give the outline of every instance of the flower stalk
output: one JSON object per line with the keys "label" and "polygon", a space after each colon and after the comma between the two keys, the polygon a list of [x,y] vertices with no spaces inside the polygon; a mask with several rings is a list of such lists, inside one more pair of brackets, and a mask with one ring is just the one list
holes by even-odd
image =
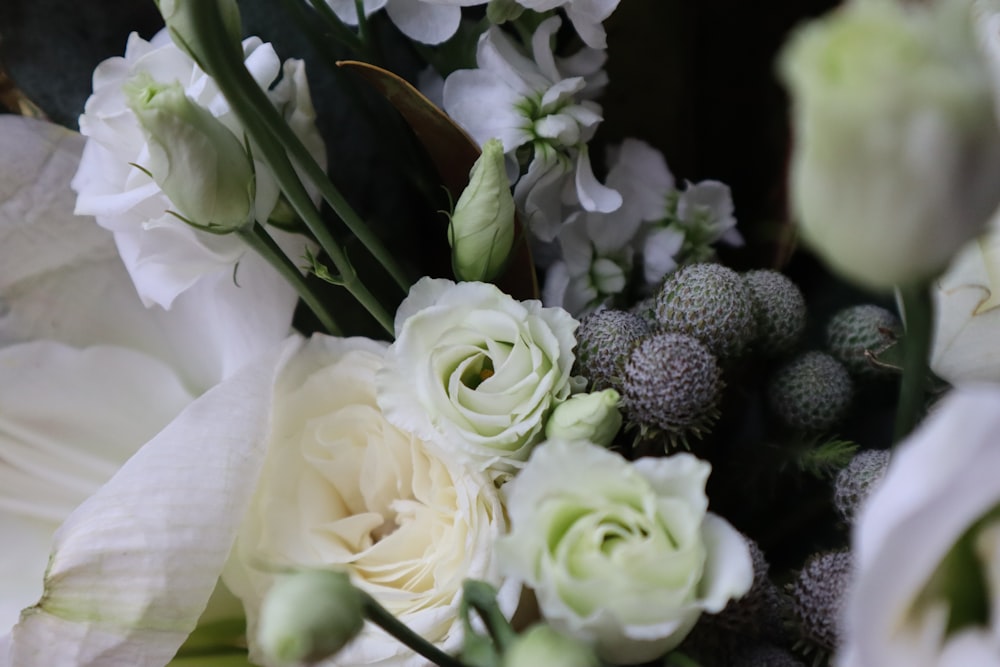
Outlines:
{"label": "flower stalk", "polygon": [[898,443],[914,429],[922,416],[932,339],[933,323],[933,305],[928,282],[898,289],[905,321],[906,332],[903,341],[903,372],[895,422],[894,443]]}
{"label": "flower stalk", "polygon": [[186,25],[190,31],[189,36],[172,31],[172,36],[217,83],[221,91],[272,170],[285,196],[332,261],[344,287],[379,323],[391,335],[394,329],[391,316],[359,279],[344,252],[326,225],[293,167],[293,161],[320,191],[323,198],[402,289],[406,290],[411,284],[402,269],[380,241],[339,192],[254,81],[241,60],[217,35],[225,34],[223,20],[216,2],[191,2],[186,4]]}
{"label": "flower stalk", "polygon": [[466,667],[463,663],[434,646],[413,631],[405,624],[400,621],[390,612],[378,603],[371,595],[362,591],[362,607],[366,618],[377,625],[403,644],[440,667]]}

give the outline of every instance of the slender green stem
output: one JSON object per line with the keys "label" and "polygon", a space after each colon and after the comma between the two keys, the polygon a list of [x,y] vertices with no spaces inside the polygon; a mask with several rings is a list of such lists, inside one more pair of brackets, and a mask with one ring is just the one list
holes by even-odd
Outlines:
{"label": "slender green stem", "polygon": [[[337,244],[321,219],[317,225],[309,221],[318,217],[303,213],[285,186],[306,193],[289,161],[288,157],[318,189],[324,199],[358,239],[385,269],[404,292],[408,290],[412,282],[381,241],[353,209],[325,173],[254,80],[239,57],[218,36],[224,34],[223,23],[215,2],[191,2],[192,19],[190,23],[195,43],[187,46],[199,56],[199,64],[214,79],[243,125],[262,151],[290,202],[309,227],[322,247],[333,257],[329,248]],[[297,188],[291,182],[292,176],[297,183]],[[312,209],[311,200],[305,197]]]}
{"label": "slender green stem", "polygon": [[496,601],[496,590],[485,582],[471,579],[465,581],[463,585],[463,597],[462,602],[463,614],[467,616],[467,609],[470,607],[475,610],[484,624],[501,655],[515,638],[516,634],[509,622],[500,610]]}
{"label": "slender green stem", "polygon": [[294,264],[277,245],[260,224],[255,223],[252,229],[238,234],[250,247],[263,257],[278,273],[292,284],[299,296],[315,315],[328,334],[335,335],[341,335],[341,330],[323,302],[308,284],[305,278]]}
{"label": "slender green stem", "polygon": [[430,661],[441,667],[466,667],[461,661],[435,647],[413,631],[382,606],[368,594],[362,591],[362,605],[366,618],[377,625],[403,644]]}
{"label": "slender green stem", "polygon": [[899,289],[906,330],[903,342],[903,371],[896,417],[894,439],[897,443],[910,433],[919,421],[922,415],[924,406],[926,381],[928,375],[933,323],[933,304],[928,283]]}

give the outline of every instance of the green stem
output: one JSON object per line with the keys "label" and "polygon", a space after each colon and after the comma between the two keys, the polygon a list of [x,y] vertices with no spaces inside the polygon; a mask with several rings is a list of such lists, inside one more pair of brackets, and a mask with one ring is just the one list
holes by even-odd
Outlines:
{"label": "green stem", "polygon": [[463,663],[434,646],[413,631],[382,606],[370,595],[362,591],[362,605],[366,618],[374,623],[403,644],[430,661],[441,667],[466,667]]}
{"label": "green stem", "polygon": [[305,278],[294,264],[268,234],[261,224],[255,223],[251,230],[239,233],[240,237],[254,250],[264,258],[278,273],[292,284],[299,296],[315,315],[328,334],[335,335],[341,335],[342,333],[334,318],[322,301],[308,284]]}
{"label": "green stem", "polygon": [[933,305],[929,285],[924,283],[899,289],[905,323],[905,336],[903,340],[903,372],[895,423],[894,442],[898,443],[911,432],[921,418],[924,406],[926,381],[928,375],[933,325]]}
{"label": "green stem", "polygon": [[496,590],[485,582],[471,579],[465,581],[463,585],[462,612],[467,619],[467,610],[469,606],[476,611],[493,640],[501,656],[515,638],[516,634],[509,622],[500,610],[496,601]]}
{"label": "green stem", "polygon": [[[369,312],[390,335],[394,333],[392,317],[362,283],[314,204],[289,159],[289,153],[311,181],[325,193],[324,197],[371,253],[393,276],[405,292],[410,283],[385,248],[342,197],[248,72],[239,54],[217,36],[226,34],[218,8],[214,2],[191,2],[193,44],[187,44],[187,50],[196,55],[200,65],[214,80],[270,167],[287,199],[335,265],[341,283]],[[174,33],[175,41],[184,42],[184,36]]]}

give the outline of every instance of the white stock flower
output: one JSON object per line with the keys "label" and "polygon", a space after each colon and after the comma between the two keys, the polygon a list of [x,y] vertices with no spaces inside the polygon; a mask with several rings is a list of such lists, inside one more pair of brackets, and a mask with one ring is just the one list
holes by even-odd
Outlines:
{"label": "white stock flower", "polygon": [[[452,37],[458,29],[461,19],[461,7],[485,4],[487,0],[364,0],[363,7],[366,17],[381,9],[385,9],[387,15],[400,31],[413,40],[427,44],[438,44]],[[354,26],[358,25],[358,16],[355,0],[325,0],[329,6],[344,23]]]}
{"label": "white stock flower", "polygon": [[594,49],[606,49],[606,34],[602,24],[616,9],[620,0],[515,0],[519,5],[537,12],[543,12],[561,8],[565,11],[575,30],[586,45]]}
{"label": "white stock flower", "polygon": [[[461,640],[459,609],[463,579],[476,578],[498,585],[492,553],[494,540],[507,529],[500,497],[489,477],[466,468],[449,455],[388,423],[376,404],[375,377],[384,362],[385,345],[364,339],[314,338],[303,347],[283,372],[276,389],[273,422],[261,478],[239,534],[236,550],[224,577],[227,584],[245,602],[251,637],[262,599],[275,578],[267,566],[347,569],[354,584],[372,595],[411,629],[446,650],[455,651]],[[329,664],[414,666],[426,664],[424,659],[370,625]]]}
{"label": "white stock flower", "polygon": [[750,588],[753,577],[749,548],[741,535],[724,520],[708,512],[704,488],[711,466],[686,453],[663,458],[643,458],[633,462],[592,443],[553,440],[538,446],[525,467],[504,489],[512,530],[496,545],[504,573],[533,589],[543,616],[556,629],[591,643],[603,659],[616,664],[633,664],[655,659],[681,642],[704,610],[715,614]]}
{"label": "white stock flower", "polygon": [[[241,269],[242,289],[229,280],[211,281],[179,297],[172,311],[143,307],[116,250],[112,235],[90,219],[73,215],[74,197],[68,183],[76,170],[85,141],[77,134],[51,124],[13,116],[0,118],[0,277],[0,542],[7,546],[0,552],[0,646],[7,644],[13,664],[87,664],[85,651],[73,660],[24,659],[35,651],[23,628],[10,634],[23,609],[39,602],[53,535],[61,522],[115,473],[121,465],[200,394],[287,336],[297,296],[262,260],[248,258]],[[193,627],[212,589],[190,607]],[[23,618],[44,619],[46,614],[37,607],[25,611]],[[92,543],[79,545],[85,550],[102,543],[97,530]],[[55,594],[51,608],[68,603]],[[115,615],[109,598],[105,615]],[[0,665],[9,657],[0,647]],[[95,580],[82,578],[83,590]]]}
{"label": "white stock flower", "polygon": [[997,280],[997,272],[1000,268],[1000,217],[995,216],[986,234],[968,244],[956,257],[947,271],[937,282],[933,291],[935,322],[930,366],[939,377],[953,384],[971,381],[1000,381],[1000,348],[996,343],[1000,330],[1000,284]]}
{"label": "white stock flower", "polygon": [[845,667],[996,667],[1000,662],[1000,491],[995,474],[1000,467],[1000,451],[996,435],[1000,427],[1000,388],[983,384],[958,388],[942,400],[918,429],[894,450],[886,475],[862,507],[855,524],[853,544],[857,566],[846,609],[846,639],[836,663]]}
{"label": "white stock flower", "polygon": [[576,321],[561,308],[543,308],[539,301],[518,302],[489,283],[456,283],[447,280],[424,278],[417,282],[398,309],[395,323],[396,339],[389,350],[388,359],[378,378],[378,401],[387,419],[398,427],[435,443],[480,469],[511,471],[528,457],[531,447],[542,437],[545,422],[554,406],[570,396]]}
{"label": "white stock flower", "polygon": [[[150,144],[121,87],[141,72],[164,84],[180,83],[190,100],[209,111],[243,142],[243,131],[216,84],[195,65],[191,58],[177,47],[164,29],[148,42],[134,33],[129,38],[124,57],[113,57],[101,63],[94,72],[93,92],[80,119],[81,131],[88,139],[73,186],[78,194],[76,213],[95,216],[100,225],[112,231],[123,259],[144,303],[170,308],[177,296],[206,276],[221,273],[232,276],[233,266],[247,255],[247,245],[235,235],[215,235],[198,231],[167,212],[176,210],[157,183],[134,165],[145,166],[152,160]],[[281,80],[268,94],[321,165],[325,163],[324,145],[312,121],[314,117],[301,61],[289,60],[283,66],[270,44],[264,44],[256,37],[243,41],[246,66],[260,86],[267,91],[281,74]],[[254,210],[257,219],[265,223],[278,201],[279,188],[267,165],[255,159],[256,180]],[[295,239],[292,255],[296,257],[304,242]]]}
{"label": "white stock flower", "polygon": [[[444,108],[481,145],[493,137],[500,140],[508,157],[513,160],[518,148],[530,145],[533,154],[527,170],[514,187],[515,201],[526,216],[528,226],[542,241],[552,241],[564,216],[564,207],[578,205],[588,211],[612,212],[621,205],[621,196],[615,191],[599,183],[593,173],[586,144],[592,137],[602,119],[600,107],[586,98],[587,78],[578,75],[566,76],[561,70],[561,64],[552,53],[551,40],[560,23],[559,17],[551,17],[540,24],[533,36],[531,57],[524,55],[498,27],[491,27],[480,38],[477,50],[478,69],[456,71],[446,79],[444,89]],[[575,61],[575,66],[593,65],[590,58]]]}

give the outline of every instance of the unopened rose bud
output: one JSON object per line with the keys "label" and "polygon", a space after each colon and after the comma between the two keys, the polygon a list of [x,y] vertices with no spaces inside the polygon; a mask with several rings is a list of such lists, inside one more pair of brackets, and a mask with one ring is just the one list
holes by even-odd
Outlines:
{"label": "unopened rose bud", "polygon": [[171,201],[176,213],[197,226],[216,232],[236,231],[252,222],[254,178],[251,161],[243,144],[233,133],[207,110],[190,100],[179,82],[164,84],[156,82],[148,73],[142,73],[130,80],[123,88],[129,108],[134,112],[148,139],[149,161],[139,166],[148,172]]}
{"label": "unopened rose bud", "polygon": [[971,0],[926,3],[850,2],[797,31],[780,59],[781,71],[793,97],[795,144],[791,165],[791,198],[804,240],[841,275],[868,288],[884,290],[934,279],[966,241],[978,234],[1000,200],[1000,137],[993,102],[993,81],[985,58],[977,47]]}
{"label": "unopened rose bud", "polygon": [[559,633],[547,625],[538,624],[529,628],[517,637],[505,653],[502,659],[501,667],[538,667],[543,665],[547,667],[598,667],[600,662],[592,649],[582,642]]}
{"label": "unopened rose bud", "polygon": [[585,440],[604,446],[610,445],[622,425],[622,416],[618,408],[620,394],[612,388],[592,393],[574,395],[556,407],[546,424],[546,435],[547,439]]}
{"label": "unopened rose bud", "polygon": [[452,262],[456,279],[467,281],[489,281],[503,269],[513,244],[515,207],[505,168],[503,145],[494,139],[486,142],[470,173],[470,181],[457,202],[449,227],[449,242],[452,248]]}
{"label": "unopened rose bud", "polygon": [[361,631],[364,621],[361,592],[350,583],[348,575],[342,572],[315,570],[308,570],[295,573],[277,581],[267,594],[261,606],[257,637],[260,646],[269,658],[280,663],[317,662],[338,652]]}

